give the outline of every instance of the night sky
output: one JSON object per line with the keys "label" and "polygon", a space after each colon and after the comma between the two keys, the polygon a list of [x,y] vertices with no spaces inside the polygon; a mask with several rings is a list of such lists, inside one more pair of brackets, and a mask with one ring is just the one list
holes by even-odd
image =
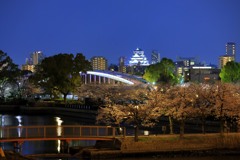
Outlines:
{"label": "night sky", "polygon": [[132,55],[132,51],[138,47],[144,50],[149,59],[152,50],[158,50],[162,57],[172,58],[175,62],[177,56],[186,57],[198,57],[200,61],[204,61],[208,64],[210,63],[218,65],[218,56],[225,54],[225,45],[228,41],[237,43],[237,59],[240,59],[240,0],[0,0],[0,49],[7,53],[17,65],[25,64],[25,60],[32,52],[40,50],[47,56],[51,56],[60,53],[83,53],[89,59],[93,56],[105,56],[109,62],[117,64],[119,56],[124,56],[129,59]]}

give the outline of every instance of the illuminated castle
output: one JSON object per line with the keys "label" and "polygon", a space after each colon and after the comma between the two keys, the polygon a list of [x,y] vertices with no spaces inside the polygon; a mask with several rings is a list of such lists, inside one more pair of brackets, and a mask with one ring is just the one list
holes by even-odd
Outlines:
{"label": "illuminated castle", "polygon": [[148,66],[149,64],[149,63],[145,55],[144,56],[144,51],[139,48],[137,48],[137,49],[133,51],[133,55],[130,60],[129,62],[129,66]]}

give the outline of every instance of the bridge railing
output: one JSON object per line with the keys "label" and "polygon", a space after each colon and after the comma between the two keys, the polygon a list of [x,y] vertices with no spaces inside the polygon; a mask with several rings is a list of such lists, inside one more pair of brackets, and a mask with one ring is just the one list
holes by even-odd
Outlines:
{"label": "bridge railing", "polygon": [[25,139],[30,138],[28,139],[35,138],[46,138],[44,139],[51,138],[55,138],[57,137],[66,138],[95,137],[106,137],[110,138],[111,137],[113,138],[117,136],[122,136],[124,135],[119,133],[119,129],[115,127],[103,126],[82,126],[70,125],[66,125],[64,126],[17,126],[11,127],[13,126],[8,126],[0,127],[0,139],[8,139],[21,138]]}

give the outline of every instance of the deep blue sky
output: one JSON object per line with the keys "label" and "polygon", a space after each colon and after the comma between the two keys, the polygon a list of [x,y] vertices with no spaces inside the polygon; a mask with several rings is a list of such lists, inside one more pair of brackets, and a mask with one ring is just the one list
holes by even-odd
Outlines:
{"label": "deep blue sky", "polygon": [[128,58],[132,55],[132,51],[138,47],[143,49],[148,57],[153,49],[158,50],[162,57],[166,57],[175,60],[177,56],[188,57],[198,56],[200,60],[209,63],[218,64],[218,57],[225,53],[225,44],[228,42],[236,42],[238,46],[237,57],[240,59],[239,45],[240,41],[240,0],[0,0],[0,49],[7,53],[17,65],[25,64],[25,59],[29,56],[32,51],[42,50],[47,57],[59,53],[83,53],[89,59],[93,56],[104,56],[108,59],[110,63],[117,63],[120,56],[124,56]]}

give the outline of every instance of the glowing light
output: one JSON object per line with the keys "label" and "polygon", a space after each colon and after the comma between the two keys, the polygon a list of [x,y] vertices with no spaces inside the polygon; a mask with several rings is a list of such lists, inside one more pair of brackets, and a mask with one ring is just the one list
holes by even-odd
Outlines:
{"label": "glowing light", "polygon": [[57,150],[59,154],[61,150],[61,141],[59,140],[57,140]]}
{"label": "glowing light", "polygon": [[[57,121],[57,127],[58,125],[56,132],[57,130],[57,136],[61,136],[62,134],[62,129],[61,125],[63,121],[62,121],[60,117],[55,117],[56,123]],[[60,152],[61,146],[61,142],[59,139],[57,142],[57,150],[59,154]]]}
{"label": "glowing light", "polygon": [[212,69],[212,67],[210,66],[194,66],[191,68],[196,69]]}
{"label": "glowing light", "polygon": [[108,78],[113,79],[117,81],[118,81],[128,84],[133,85],[134,83],[130,81],[120,77],[108,74],[104,73],[97,72],[91,71],[87,71],[87,74],[95,75]]}
{"label": "glowing light", "polygon": [[62,129],[61,125],[63,121],[58,117],[55,117],[57,124],[58,128],[57,126],[57,136],[61,136],[62,134]]}
{"label": "glowing light", "polygon": [[17,130],[18,134],[18,137],[21,137],[22,130],[21,125],[22,127],[22,118],[23,117],[19,116],[14,117],[18,120],[18,126],[21,126],[17,128],[19,129],[17,129],[18,131]]}

